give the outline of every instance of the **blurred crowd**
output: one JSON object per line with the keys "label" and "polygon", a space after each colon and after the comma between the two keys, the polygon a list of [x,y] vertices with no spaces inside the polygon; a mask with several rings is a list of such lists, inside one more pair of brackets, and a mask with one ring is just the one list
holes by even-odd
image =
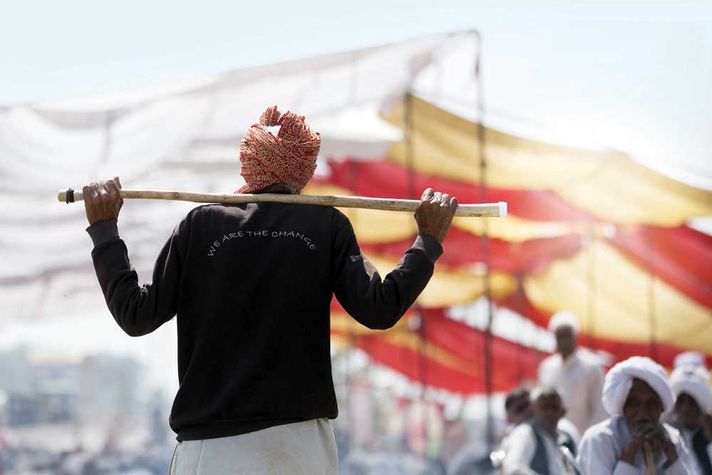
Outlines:
{"label": "blurred crowd", "polygon": [[604,375],[601,365],[594,355],[577,346],[578,322],[573,314],[559,313],[551,319],[549,328],[556,340],[556,352],[544,360],[539,367],[539,385],[532,390],[520,389],[508,394],[505,403],[508,425],[507,433],[498,450],[492,453],[493,466],[503,474],[608,474],[619,473],[642,474],[712,474],[712,389],[704,355],[694,352],[686,352],[677,356],[671,374],[650,358],[635,356],[617,363]]}

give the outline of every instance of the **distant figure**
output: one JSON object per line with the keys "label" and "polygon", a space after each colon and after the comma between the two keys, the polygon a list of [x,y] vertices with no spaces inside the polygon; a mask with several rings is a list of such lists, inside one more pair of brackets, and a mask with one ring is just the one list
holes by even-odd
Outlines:
{"label": "distant figure", "polygon": [[652,471],[657,474],[684,475],[696,473],[691,453],[687,449],[680,432],[671,426],[661,423],[661,416],[673,409],[673,393],[669,384],[666,371],[651,359],[643,357],[632,357],[615,365],[606,375],[603,390],[603,405],[611,417],[587,430],[582,438],[577,459],[579,468],[584,475],[615,474],[636,474],[645,475],[648,471],[645,460],[646,450],[652,457]]}
{"label": "distant figure", "polygon": [[515,427],[507,440],[507,446],[502,465],[503,474],[552,475],[573,474],[577,473],[573,456],[575,452],[575,445],[571,437],[565,433],[557,429],[558,422],[566,412],[563,405],[562,398],[554,388],[539,387],[531,393],[533,418],[523,422]]}
{"label": "distant figure", "polygon": [[500,444],[494,451],[490,453],[490,460],[494,469],[500,469],[509,446],[510,438],[511,434],[518,425],[531,419],[532,413],[530,394],[529,390],[525,388],[518,388],[509,392],[505,398],[505,408],[506,424]]}
{"label": "distant figure", "polygon": [[575,315],[568,312],[559,312],[552,317],[549,324],[549,330],[556,338],[556,353],[543,360],[539,367],[538,374],[539,384],[556,388],[562,398],[567,409],[567,419],[573,423],[579,433],[583,433],[588,427],[604,419],[606,415],[601,403],[601,393],[604,375],[600,362],[592,353],[578,348],[577,336],[579,331],[579,323]]}
{"label": "distant figure", "polygon": [[712,474],[712,466],[710,453],[712,448],[712,441],[705,432],[705,424],[709,425],[709,418],[712,413],[712,389],[710,385],[710,374],[701,366],[682,366],[675,369],[671,375],[670,381],[675,397],[675,402],[672,423],[682,434],[688,447],[693,453],[699,472],[705,474]]}
{"label": "distant figure", "polygon": [[694,366],[695,367],[701,367],[707,370],[705,356],[701,353],[697,351],[688,351],[678,354],[674,359],[674,368]]}
{"label": "distant figure", "polygon": [[532,415],[532,408],[529,389],[519,388],[512,391],[506,396],[505,401],[506,420],[509,430],[506,432],[511,432],[512,429],[522,422],[524,422],[530,419]]}

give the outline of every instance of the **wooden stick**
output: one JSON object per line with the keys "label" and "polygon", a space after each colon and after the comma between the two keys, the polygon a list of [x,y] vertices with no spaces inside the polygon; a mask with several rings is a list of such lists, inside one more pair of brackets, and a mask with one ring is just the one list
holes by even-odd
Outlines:
{"label": "wooden stick", "polygon": [[647,475],[655,475],[654,456],[653,452],[649,443],[645,442],[644,441],[643,446],[644,460],[646,465]]}
{"label": "wooden stick", "polygon": [[[419,204],[419,200],[388,199],[352,196],[328,196],[277,194],[229,194],[197,193],[174,191],[122,189],[120,193],[123,199],[150,199],[187,201],[201,203],[215,203],[238,204],[261,202],[272,202],[294,204],[303,204],[351,208],[374,209],[393,211],[403,211],[414,212]],[[505,217],[507,213],[507,203],[503,202],[482,204],[460,204],[454,216],[473,217]],[[82,192],[70,189],[59,191],[57,199],[61,202],[70,203],[83,200]]]}

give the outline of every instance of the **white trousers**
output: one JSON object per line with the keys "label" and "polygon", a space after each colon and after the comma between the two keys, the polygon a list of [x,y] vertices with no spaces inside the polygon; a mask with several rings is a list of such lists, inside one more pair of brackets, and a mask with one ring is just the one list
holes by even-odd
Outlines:
{"label": "white trousers", "polygon": [[338,462],[337,449],[333,429],[329,420],[325,418],[277,426],[241,435],[220,438],[179,442],[171,462],[170,475],[248,475],[335,475],[338,471]]}

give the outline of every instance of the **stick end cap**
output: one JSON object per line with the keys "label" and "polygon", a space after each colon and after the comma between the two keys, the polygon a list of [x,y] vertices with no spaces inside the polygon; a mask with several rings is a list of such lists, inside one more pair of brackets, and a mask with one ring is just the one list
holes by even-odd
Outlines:
{"label": "stick end cap", "polygon": [[72,203],[75,201],[74,190],[71,188],[69,188],[65,190],[60,190],[58,193],[58,201],[68,203],[66,204]]}
{"label": "stick end cap", "polygon": [[508,213],[508,207],[507,202],[500,201],[501,202],[498,202],[499,211],[498,209],[499,215],[499,217],[506,217]]}

